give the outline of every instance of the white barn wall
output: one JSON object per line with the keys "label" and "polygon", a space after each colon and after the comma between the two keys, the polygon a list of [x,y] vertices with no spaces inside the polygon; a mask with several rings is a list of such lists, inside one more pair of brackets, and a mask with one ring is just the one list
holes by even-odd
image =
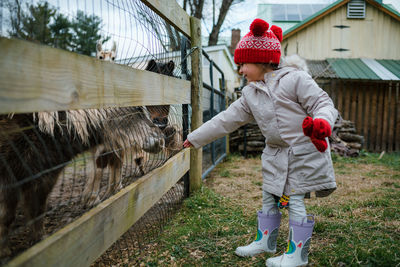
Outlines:
{"label": "white barn wall", "polygon": [[[366,19],[347,19],[347,5],[341,7],[281,42],[283,50],[287,44],[287,56],[296,53],[307,59],[322,60],[328,58],[358,58],[363,57],[379,59],[400,59],[400,22],[390,16],[382,11],[366,3]],[[343,48],[350,49],[350,51],[342,52],[332,51],[336,48]],[[346,25],[351,27],[349,28],[340,29],[332,27],[335,25]]]}

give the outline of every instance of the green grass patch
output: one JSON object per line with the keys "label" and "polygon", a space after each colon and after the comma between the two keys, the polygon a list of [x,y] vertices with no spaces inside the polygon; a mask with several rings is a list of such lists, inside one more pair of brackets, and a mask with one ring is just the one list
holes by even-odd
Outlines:
{"label": "green grass patch", "polygon": [[[347,157],[342,157],[336,154],[332,154],[332,159],[335,164],[341,163],[364,164],[372,164],[385,166],[397,171],[400,171],[400,153],[385,153],[381,159],[379,159],[380,155],[379,153],[372,153],[364,151],[361,151],[359,157],[353,157],[355,158]],[[337,165],[335,166],[339,166],[341,165]]]}
{"label": "green grass patch", "polygon": [[[337,197],[337,201],[307,200],[307,212],[315,215],[315,224],[309,259],[311,266],[400,266],[400,233],[398,227],[400,219],[400,195],[398,173],[394,173],[391,177],[357,192],[357,196],[344,195],[346,200],[340,199],[341,195],[333,193],[331,197]],[[255,238],[257,223],[256,214],[249,215],[248,210],[236,204],[231,199],[221,196],[211,189],[204,186],[200,190],[194,193],[190,198],[185,200],[182,208],[164,229],[163,233],[154,241],[157,245],[150,251],[146,252],[146,259],[143,266],[265,266],[265,260],[272,255],[268,254],[263,254],[250,258],[240,258],[234,254],[236,247],[250,243]],[[379,161],[379,154],[364,153],[360,158],[353,159],[334,157],[336,174],[339,169],[350,176],[357,172],[360,181],[367,182],[381,176],[385,173],[381,166],[385,166],[395,171],[400,169],[396,165],[399,161],[400,155],[385,154]],[[221,177],[225,171],[233,177],[237,175],[230,168],[231,164],[242,163],[241,169],[249,163],[243,162],[241,157],[233,155],[228,157],[226,162],[221,164],[216,171]],[[286,248],[288,212],[283,210],[282,226],[278,239],[278,254]],[[358,172],[361,164],[370,164],[367,174]],[[248,187],[238,188],[237,196],[246,195]],[[252,180],[252,184],[262,186],[262,181]],[[241,174],[240,179],[248,179],[249,174]],[[250,171],[254,171],[255,166],[248,166]],[[257,201],[254,205],[260,207],[261,203]],[[249,198],[249,202],[255,202]],[[310,203],[319,203],[314,205]]]}
{"label": "green grass patch", "polygon": [[219,174],[221,177],[226,177],[230,178],[231,177],[231,173],[228,171],[230,170],[224,169],[220,171]]}

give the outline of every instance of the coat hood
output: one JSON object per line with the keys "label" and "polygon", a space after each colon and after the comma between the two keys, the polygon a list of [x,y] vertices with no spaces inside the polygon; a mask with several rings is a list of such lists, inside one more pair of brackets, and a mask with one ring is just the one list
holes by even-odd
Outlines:
{"label": "coat hood", "polygon": [[295,68],[299,70],[302,70],[308,73],[309,73],[309,70],[305,59],[301,58],[299,55],[295,54],[292,55],[284,57],[283,58],[282,56],[279,67],[283,68],[284,67],[291,67]]}
{"label": "coat hood", "polygon": [[306,61],[298,55],[295,54],[290,56],[284,57],[282,57],[278,69],[272,72],[266,73],[265,76],[265,80],[279,80],[287,74],[292,71],[304,71],[309,74],[309,69],[308,69]]}

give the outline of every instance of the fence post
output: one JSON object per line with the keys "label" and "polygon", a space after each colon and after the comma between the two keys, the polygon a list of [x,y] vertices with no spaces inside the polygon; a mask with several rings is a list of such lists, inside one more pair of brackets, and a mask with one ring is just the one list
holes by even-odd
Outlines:
{"label": "fence post", "polygon": [[[202,115],[202,58],[201,35],[201,21],[194,17],[190,17],[191,40],[191,44],[192,48],[197,47],[194,51],[191,57],[192,76],[191,77],[191,102],[192,108],[191,129],[192,131],[196,129],[201,125],[203,120]],[[193,192],[201,187],[202,179],[202,148],[196,149],[192,148],[190,152],[190,192]]]}

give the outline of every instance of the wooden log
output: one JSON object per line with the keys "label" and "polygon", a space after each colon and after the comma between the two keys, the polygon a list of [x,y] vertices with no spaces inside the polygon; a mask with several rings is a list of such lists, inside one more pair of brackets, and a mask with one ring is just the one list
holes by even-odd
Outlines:
{"label": "wooden log", "polygon": [[356,133],[356,128],[346,128],[342,127],[338,129],[338,132],[343,133],[343,132],[350,133]]}
{"label": "wooden log", "polygon": [[102,61],[95,58],[22,40],[0,37],[0,46],[4,54],[0,62],[0,114],[63,110],[74,109],[133,106],[154,105],[185,104],[190,103],[190,83],[187,81],[147,71],[135,69],[127,66]]}
{"label": "wooden log", "polygon": [[[262,147],[251,147],[247,146],[246,149],[247,152],[262,152],[264,148]],[[240,152],[244,151],[244,145],[239,145],[238,149],[239,149]]]}
{"label": "wooden log", "polygon": [[[191,129],[194,130],[201,126],[203,121],[202,114],[203,116],[202,97],[202,90],[203,86],[202,81],[202,57],[201,34],[201,24],[200,20],[194,17],[190,17],[190,26],[192,39],[191,40],[191,44],[192,48],[196,48],[192,54],[191,57],[192,74],[191,79],[191,102],[192,110],[191,125]],[[201,187],[202,179],[202,148],[197,149],[191,148],[190,179],[190,192],[197,190]]]}
{"label": "wooden log", "polygon": [[339,138],[347,142],[354,142],[363,143],[364,139],[364,137],[360,135],[348,133],[338,133]]}
{"label": "wooden log", "polygon": [[98,205],[67,226],[27,250],[6,264],[7,267],[16,266],[22,267],[49,266],[88,266],[103,253],[122,235],[174,185],[189,170],[189,151],[186,149],[174,156],[162,166],[145,175],[113,196]]}
{"label": "wooden log", "polygon": [[247,142],[247,144],[248,146],[259,147],[259,146],[263,147],[265,146],[265,142],[255,141],[251,141]]}
{"label": "wooden log", "polygon": [[362,145],[361,143],[349,142],[348,144],[347,142],[347,147],[353,148],[356,149],[361,149]]}

